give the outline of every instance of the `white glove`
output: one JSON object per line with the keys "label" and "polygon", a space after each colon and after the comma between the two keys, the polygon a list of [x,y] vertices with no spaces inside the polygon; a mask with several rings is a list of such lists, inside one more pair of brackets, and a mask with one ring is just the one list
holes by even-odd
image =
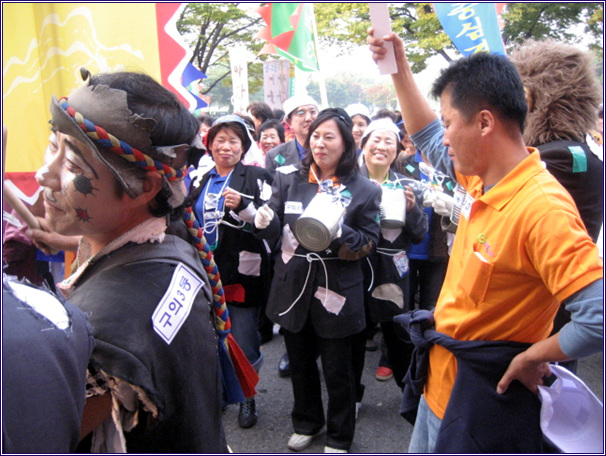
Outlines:
{"label": "white glove", "polygon": [[264,229],[268,227],[274,215],[274,211],[266,204],[258,209],[255,215],[254,224],[257,229]]}
{"label": "white glove", "polygon": [[437,192],[430,190],[426,190],[423,194],[423,206],[426,207],[432,207],[435,199],[435,193]]}
{"label": "white glove", "polygon": [[438,215],[451,217],[454,204],[454,198],[445,193],[441,192],[434,192],[435,194],[433,199],[432,206],[434,210]]}

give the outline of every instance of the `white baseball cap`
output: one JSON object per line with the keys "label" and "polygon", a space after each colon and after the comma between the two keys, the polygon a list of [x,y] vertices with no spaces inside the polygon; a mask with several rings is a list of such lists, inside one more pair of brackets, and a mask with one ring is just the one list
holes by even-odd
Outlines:
{"label": "white baseball cap", "polygon": [[582,380],[560,365],[550,365],[550,369],[557,379],[551,386],[538,386],[541,402],[540,423],[544,436],[565,453],[604,453],[604,424],[603,405]]}
{"label": "white baseball cap", "polygon": [[291,113],[301,106],[311,105],[316,107],[318,110],[318,103],[310,96],[306,94],[302,94],[300,95],[296,95],[284,101],[283,105],[283,109],[285,113],[284,120],[286,121]]}
{"label": "white baseball cap", "polygon": [[370,119],[370,112],[368,108],[364,105],[359,103],[355,103],[357,104],[353,104],[346,106],[345,110],[350,117],[352,118],[356,115],[360,115],[364,116],[369,119]]}
{"label": "white baseball cap", "polygon": [[395,134],[399,141],[401,137],[401,131],[395,123],[391,119],[387,118],[381,118],[371,122],[365,130],[363,134],[362,139],[363,139],[370,135],[373,131],[380,130],[384,130],[392,132]]}

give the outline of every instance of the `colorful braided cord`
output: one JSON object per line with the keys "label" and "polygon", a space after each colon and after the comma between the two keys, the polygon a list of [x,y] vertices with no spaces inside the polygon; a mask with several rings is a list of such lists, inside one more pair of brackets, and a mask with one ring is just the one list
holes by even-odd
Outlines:
{"label": "colorful braided cord", "polygon": [[147,171],[156,171],[165,176],[170,181],[178,181],[184,178],[187,173],[187,167],[177,170],[159,161],[153,159],[147,155],[115,137],[102,128],[93,124],[92,122],[86,119],[72,107],[68,105],[68,99],[64,97],[59,100],[60,105],[92,141],[99,146],[118,154],[130,162]]}
{"label": "colorful braided cord", "polygon": [[213,306],[215,314],[216,325],[220,335],[229,331],[231,324],[225,298],[225,296],[218,269],[209,246],[204,236],[203,231],[193,212],[191,205],[184,210],[183,218],[190,234],[194,241],[194,246],[197,250],[202,263],[210,281],[213,295]]}

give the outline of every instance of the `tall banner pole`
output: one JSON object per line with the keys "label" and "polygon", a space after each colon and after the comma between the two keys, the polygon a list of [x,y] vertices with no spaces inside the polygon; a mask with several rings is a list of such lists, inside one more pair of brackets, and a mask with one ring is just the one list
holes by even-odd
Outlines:
{"label": "tall banner pole", "polygon": [[314,6],[316,4],[312,4],[311,12],[312,18],[313,44],[318,61],[318,81],[320,90],[321,104],[323,108],[327,108],[329,106],[328,101],[326,87],[324,78],[322,72],[321,73],[322,66],[320,63],[320,55],[317,42],[318,38],[317,23],[316,25]]}
{"label": "tall banner pole", "polygon": [[245,113],[249,103],[248,80],[248,73],[247,58],[245,49],[239,46],[231,48],[229,52],[230,58],[233,94],[232,101],[234,113]]}

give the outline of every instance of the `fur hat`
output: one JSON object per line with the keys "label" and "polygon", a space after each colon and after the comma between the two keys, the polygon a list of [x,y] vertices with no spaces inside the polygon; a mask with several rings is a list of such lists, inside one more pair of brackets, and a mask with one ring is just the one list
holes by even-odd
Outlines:
{"label": "fur hat", "polygon": [[599,87],[595,73],[595,64],[591,54],[573,46],[550,40],[539,41],[529,40],[519,47],[511,56],[511,60],[516,66],[523,82],[527,95],[529,111],[527,116],[524,137],[526,144],[530,146],[537,146],[557,140],[574,140],[583,142],[586,134],[595,127],[596,117],[601,101]]}

